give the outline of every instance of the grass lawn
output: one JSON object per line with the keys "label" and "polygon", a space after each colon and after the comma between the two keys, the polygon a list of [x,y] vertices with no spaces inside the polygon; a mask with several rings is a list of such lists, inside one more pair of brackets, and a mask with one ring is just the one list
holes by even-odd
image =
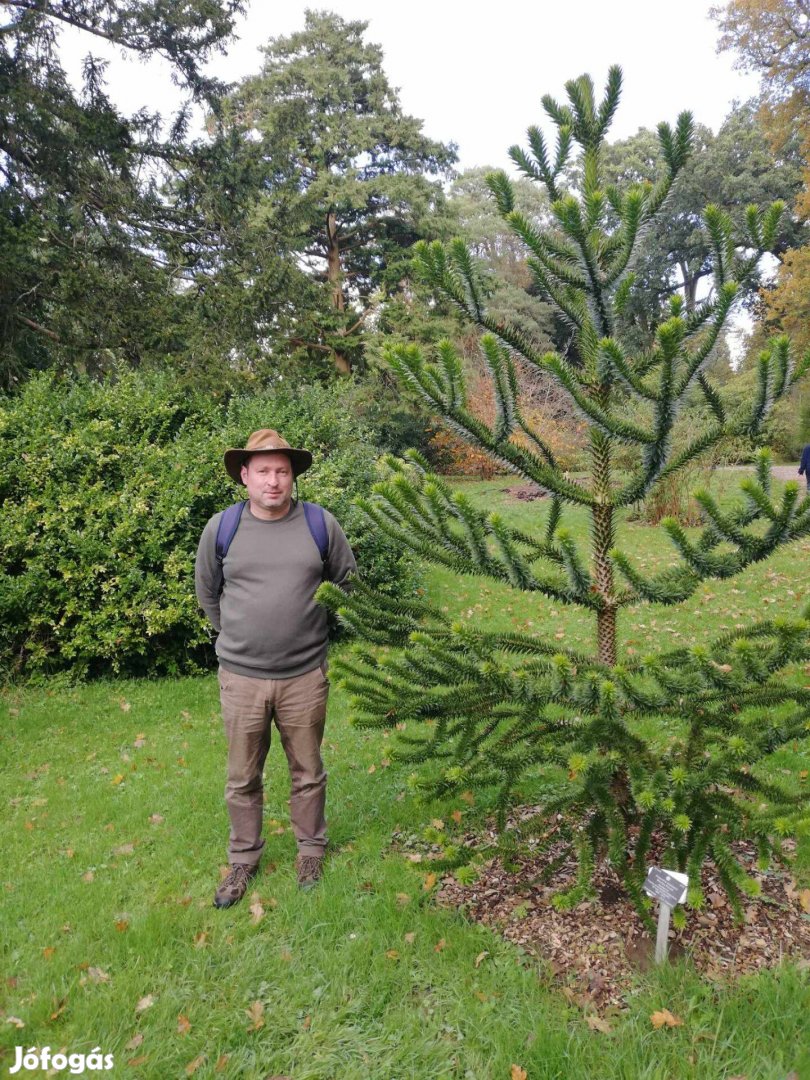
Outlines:
{"label": "grass lawn", "polygon": [[[468,820],[480,810],[465,803],[419,807],[405,793],[405,775],[389,761],[393,739],[349,727],[344,696],[333,687],[326,739],[332,853],[321,888],[302,895],[293,877],[294,842],[288,826],[286,767],[277,737],[267,765],[266,855],[252,895],[233,910],[217,911],[210,905],[225,851],[227,820],[223,799],[225,748],[214,675],[198,679],[98,683],[76,689],[56,681],[43,688],[7,688],[0,696],[0,805],[3,809],[0,929],[0,1061],[6,1071],[15,1063],[15,1046],[115,1055],[111,1076],[403,1080],[407,1078],[541,1078],[754,1078],[810,1080],[810,977],[791,965],[723,987],[699,978],[685,962],[641,976],[627,988],[627,1012],[610,1020],[610,1033],[591,1029],[584,1014],[562,997],[544,966],[453,911],[436,908],[424,870],[390,849],[392,831],[411,831],[458,808]],[[620,637],[627,650],[699,641],[741,622],[776,611],[796,616],[810,596],[809,545],[805,540],[731,582],[709,584],[682,610],[646,607],[624,615]],[[592,648],[592,628],[581,614],[489,583],[429,570],[426,590],[463,618],[486,619],[490,626],[533,626],[576,648]],[[472,496],[524,523],[547,512],[543,502],[516,503],[502,495],[507,480],[464,485]],[[623,525],[618,539],[651,567],[670,561],[662,530]],[[682,1026],[656,1030],[649,1015],[664,1007],[680,1018]]]}

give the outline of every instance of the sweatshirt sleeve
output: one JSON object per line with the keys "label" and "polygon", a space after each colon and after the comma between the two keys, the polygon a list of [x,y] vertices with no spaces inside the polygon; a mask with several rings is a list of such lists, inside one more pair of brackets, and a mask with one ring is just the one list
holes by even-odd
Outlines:
{"label": "sweatshirt sleeve", "polygon": [[351,589],[351,578],[357,571],[356,561],[347,539],[341,527],[333,515],[326,513],[329,539],[329,549],[325,569],[325,578],[332,582],[347,592]]}
{"label": "sweatshirt sleeve", "polygon": [[208,522],[203,531],[198,547],[195,568],[195,590],[198,601],[215,631],[219,633],[221,629],[219,596],[221,589],[221,573],[216,558],[215,548],[217,523],[219,514]]}

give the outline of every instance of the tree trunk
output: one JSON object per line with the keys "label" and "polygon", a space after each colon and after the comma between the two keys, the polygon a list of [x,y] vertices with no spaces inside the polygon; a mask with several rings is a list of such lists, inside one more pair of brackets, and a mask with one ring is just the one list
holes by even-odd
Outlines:
{"label": "tree trunk", "polygon": [[[343,288],[339,240],[337,230],[337,223],[335,214],[330,211],[327,215],[326,227],[327,249],[327,278],[330,284],[332,292],[332,303],[335,311],[341,312],[345,311],[345,299]],[[348,358],[337,349],[334,349],[334,362],[340,374],[351,374],[351,366]]]}

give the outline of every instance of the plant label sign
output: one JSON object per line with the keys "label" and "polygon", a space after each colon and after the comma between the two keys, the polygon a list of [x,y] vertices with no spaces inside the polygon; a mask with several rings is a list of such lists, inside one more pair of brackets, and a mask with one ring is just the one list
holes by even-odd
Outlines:
{"label": "plant label sign", "polygon": [[688,876],[682,873],[662,869],[655,867],[650,867],[643,888],[646,893],[671,908],[683,902],[686,898],[688,882]]}
{"label": "plant label sign", "polygon": [[648,895],[659,900],[660,904],[655,953],[655,961],[660,964],[666,961],[670,915],[672,908],[685,900],[688,886],[688,875],[655,867],[650,867],[643,888]]}

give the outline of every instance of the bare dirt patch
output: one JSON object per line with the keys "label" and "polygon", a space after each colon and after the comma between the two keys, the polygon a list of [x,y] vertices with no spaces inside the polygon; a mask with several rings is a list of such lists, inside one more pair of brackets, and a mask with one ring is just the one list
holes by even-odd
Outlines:
{"label": "bare dirt patch", "polygon": [[[610,866],[602,863],[596,870],[595,896],[570,911],[556,911],[551,896],[573,883],[576,871],[573,858],[556,871],[550,884],[543,883],[542,871],[560,852],[553,847],[536,859],[520,859],[516,871],[508,872],[498,858],[486,864],[474,884],[463,886],[452,877],[444,877],[437,895],[438,902],[464,910],[468,917],[492,928],[530,954],[544,961],[567,997],[585,1010],[610,1011],[622,1007],[631,975],[653,963],[654,942]],[[687,954],[698,970],[711,979],[721,981],[776,965],[787,958],[810,968],[810,890],[802,889],[791,876],[778,868],[763,872],[756,868],[756,852],[752,845],[738,844],[734,846],[748,873],[760,883],[760,897],[744,900],[744,923],[737,922],[713,867],[708,863],[701,875],[706,904],[701,911],[686,907],[687,925],[683,930],[670,929],[669,954],[673,959]]]}

